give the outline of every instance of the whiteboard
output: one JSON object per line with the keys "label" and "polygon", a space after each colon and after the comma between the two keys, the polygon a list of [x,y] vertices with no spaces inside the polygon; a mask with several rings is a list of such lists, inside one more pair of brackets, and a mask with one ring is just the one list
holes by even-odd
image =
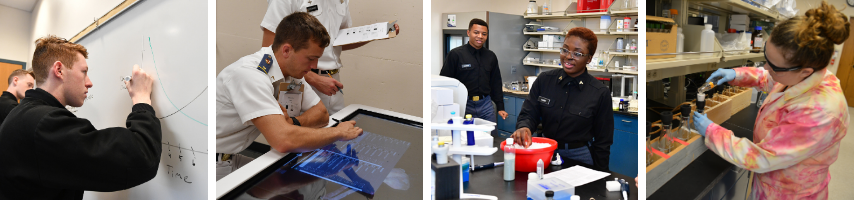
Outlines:
{"label": "whiteboard", "polygon": [[82,107],[70,109],[79,117],[89,119],[96,128],[125,127],[125,121],[132,108],[132,102],[120,78],[131,75],[133,65],[138,64],[155,79],[152,94],[152,105],[161,121],[163,146],[160,164],[156,177],[142,185],[123,191],[103,193],[86,191],[83,199],[207,199],[209,155],[207,106],[209,90],[208,86],[207,31],[207,2],[202,0],[146,0],[138,2],[77,42],[88,49],[89,76],[93,84],[89,91],[89,96]]}

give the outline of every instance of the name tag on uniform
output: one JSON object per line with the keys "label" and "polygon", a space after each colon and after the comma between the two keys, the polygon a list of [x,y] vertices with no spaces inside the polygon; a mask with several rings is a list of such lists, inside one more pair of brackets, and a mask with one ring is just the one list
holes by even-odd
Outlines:
{"label": "name tag on uniform", "polygon": [[313,6],[308,6],[307,8],[307,12],[311,12],[319,10],[318,9],[318,5],[311,5]]}
{"label": "name tag on uniform", "polygon": [[472,67],[471,66],[471,64],[462,64],[462,68],[464,69]]}
{"label": "name tag on uniform", "polygon": [[546,98],[542,96],[541,95],[538,99],[539,102],[543,104],[547,104],[546,105],[550,104],[550,99]]}

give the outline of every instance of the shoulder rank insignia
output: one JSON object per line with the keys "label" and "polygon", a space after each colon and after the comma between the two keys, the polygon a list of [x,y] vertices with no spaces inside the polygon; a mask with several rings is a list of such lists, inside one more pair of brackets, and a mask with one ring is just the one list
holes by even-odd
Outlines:
{"label": "shoulder rank insignia", "polygon": [[272,59],[270,55],[269,54],[265,54],[262,59],[257,68],[259,70],[265,73],[266,74],[268,74],[270,67],[271,69],[272,63]]}

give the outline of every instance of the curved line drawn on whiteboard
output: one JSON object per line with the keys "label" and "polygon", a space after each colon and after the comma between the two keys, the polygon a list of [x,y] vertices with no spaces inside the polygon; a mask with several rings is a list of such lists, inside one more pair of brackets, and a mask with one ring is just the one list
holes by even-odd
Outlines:
{"label": "curved line drawn on whiteboard", "polygon": [[[191,117],[185,113],[174,104],[163,86],[163,84],[160,84],[161,88],[164,92],[165,96],[166,96],[168,101],[172,104],[175,109],[178,109],[178,112],[181,112],[182,114],[196,122],[205,126],[209,126],[208,125],[192,117]],[[153,64],[154,62],[155,71],[157,74],[158,82],[162,83],[162,80],[160,80],[159,72],[157,67],[155,57],[154,59],[153,47],[150,40],[151,40],[149,36],[148,38],[149,45],[151,52],[152,58]]]}
{"label": "curved line drawn on whiteboard", "polygon": [[159,119],[163,119],[171,116],[179,112],[185,108],[190,104],[195,101],[198,97],[205,93],[205,92],[208,87],[206,86],[204,90],[192,100],[189,102],[187,104],[176,111],[168,115],[161,117],[157,118]]}

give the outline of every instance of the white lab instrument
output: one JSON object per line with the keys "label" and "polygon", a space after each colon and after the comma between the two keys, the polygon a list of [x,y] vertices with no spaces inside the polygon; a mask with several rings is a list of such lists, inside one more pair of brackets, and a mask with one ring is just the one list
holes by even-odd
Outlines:
{"label": "white lab instrument", "polygon": [[619,182],[617,178],[615,178],[614,181],[606,181],[606,189],[611,192],[621,191],[621,185]]}
{"label": "white lab instrument", "polygon": [[[455,123],[447,124],[447,122],[441,123],[432,123],[432,130],[451,130],[452,134],[452,144],[448,151],[448,155],[451,156],[454,161],[458,163],[462,163],[462,155],[493,155],[498,149],[494,147],[472,146],[468,146],[462,145],[461,137],[453,137],[454,134],[458,134],[462,131],[481,131],[490,132],[495,129],[495,123],[487,123],[488,121],[482,119],[476,118],[473,125],[462,125],[462,118],[454,119]],[[462,193],[460,197],[467,196],[477,196],[478,198],[497,199],[496,197],[492,196],[484,195],[468,194]],[[462,181],[462,171],[459,171],[460,183],[460,192],[464,191]],[[459,120],[459,123],[455,122]],[[506,167],[506,160],[505,165]]]}
{"label": "white lab instrument", "polygon": [[545,193],[550,190],[554,192],[554,199],[564,199],[572,196],[575,192],[575,186],[567,183],[557,178],[547,178],[545,179],[529,182],[527,184],[527,197],[528,197],[534,200],[546,200]]}

